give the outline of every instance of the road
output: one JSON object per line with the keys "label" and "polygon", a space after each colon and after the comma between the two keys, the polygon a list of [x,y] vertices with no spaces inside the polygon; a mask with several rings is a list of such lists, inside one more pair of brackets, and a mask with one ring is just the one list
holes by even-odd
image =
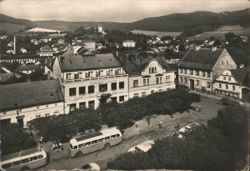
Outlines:
{"label": "road", "polygon": [[[193,122],[205,123],[209,120],[217,116],[217,110],[224,106],[217,104],[218,100],[209,98],[201,97],[202,112],[198,112],[192,111],[193,112],[176,113],[172,119],[169,115],[156,115],[152,117],[150,121],[150,125],[148,125],[147,121],[144,119],[138,122],[138,128],[134,126],[125,130],[122,143],[107,150],[103,150],[86,155],[79,158],[70,158],[67,154],[67,148],[60,152],[51,152],[51,159],[49,164],[38,170],[48,170],[57,169],[55,170],[64,169],[70,169],[79,168],[83,165],[91,162],[95,162],[100,165],[102,170],[106,168],[107,163],[113,159],[117,156],[128,151],[128,149],[137,144],[149,139],[154,139],[156,140],[169,135],[175,131],[174,127],[175,127],[178,123],[181,127]],[[161,129],[157,128],[160,121],[164,122],[163,123],[163,127]],[[45,148],[50,149],[49,144]],[[64,144],[65,148],[68,144]]]}

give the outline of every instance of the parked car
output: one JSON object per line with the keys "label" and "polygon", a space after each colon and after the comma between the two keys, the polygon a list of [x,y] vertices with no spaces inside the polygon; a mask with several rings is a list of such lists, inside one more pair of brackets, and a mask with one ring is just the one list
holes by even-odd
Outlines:
{"label": "parked car", "polygon": [[191,123],[187,125],[184,127],[180,128],[177,132],[178,138],[183,138],[183,133],[187,132],[188,131],[192,131],[192,128],[202,125],[200,123],[194,122],[195,123]]}
{"label": "parked car", "polygon": [[129,149],[128,152],[146,152],[150,150],[155,143],[154,140],[148,140],[143,142],[139,144],[138,144],[135,146]]}

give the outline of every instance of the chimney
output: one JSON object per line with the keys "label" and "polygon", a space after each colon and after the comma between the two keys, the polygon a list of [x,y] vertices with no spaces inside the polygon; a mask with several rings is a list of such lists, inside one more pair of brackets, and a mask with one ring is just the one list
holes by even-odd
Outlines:
{"label": "chimney", "polygon": [[217,46],[213,47],[212,46],[212,51],[216,51],[217,50]]}
{"label": "chimney", "polygon": [[16,37],[14,33],[14,42],[13,49],[14,47],[13,52],[14,50],[14,56],[16,53]]}

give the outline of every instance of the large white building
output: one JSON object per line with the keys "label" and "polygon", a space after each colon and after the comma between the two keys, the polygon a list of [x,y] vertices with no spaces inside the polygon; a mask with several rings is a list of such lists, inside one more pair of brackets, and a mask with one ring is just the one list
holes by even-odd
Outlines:
{"label": "large white building", "polygon": [[73,54],[73,51],[67,51],[55,60],[53,67],[53,72],[54,78],[59,78],[62,84],[65,101],[65,114],[77,108],[92,108],[96,109],[99,105],[104,99],[111,100],[119,102],[123,102],[128,100],[128,76],[123,69],[121,65],[117,60],[111,53],[105,54],[98,54],[91,56],[84,56],[77,54]]}
{"label": "large white building", "polygon": [[179,63],[178,66],[178,77],[179,85],[185,86],[193,90],[194,90],[213,93],[213,84],[215,80],[224,70],[229,69],[229,70],[238,68],[237,67],[237,65],[229,54],[226,49],[208,48],[198,48],[194,49],[190,49]]}
{"label": "large white building", "polygon": [[19,83],[15,84],[0,85],[0,116],[1,124],[8,123],[17,123],[20,125],[26,125],[27,122],[36,118],[49,116],[54,115],[64,114],[64,100],[60,84],[58,80],[48,80],[42,81]]}

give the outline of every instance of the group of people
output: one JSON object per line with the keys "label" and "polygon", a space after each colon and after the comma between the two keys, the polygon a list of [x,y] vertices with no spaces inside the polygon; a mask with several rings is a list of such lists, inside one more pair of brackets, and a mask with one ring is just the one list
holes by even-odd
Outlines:
{"label": "group of people", "polygon": [[60,142],[59,143],[53,142],[52,146],[52,150],[56,151],[60,151],[64,150],[63,144]]}

